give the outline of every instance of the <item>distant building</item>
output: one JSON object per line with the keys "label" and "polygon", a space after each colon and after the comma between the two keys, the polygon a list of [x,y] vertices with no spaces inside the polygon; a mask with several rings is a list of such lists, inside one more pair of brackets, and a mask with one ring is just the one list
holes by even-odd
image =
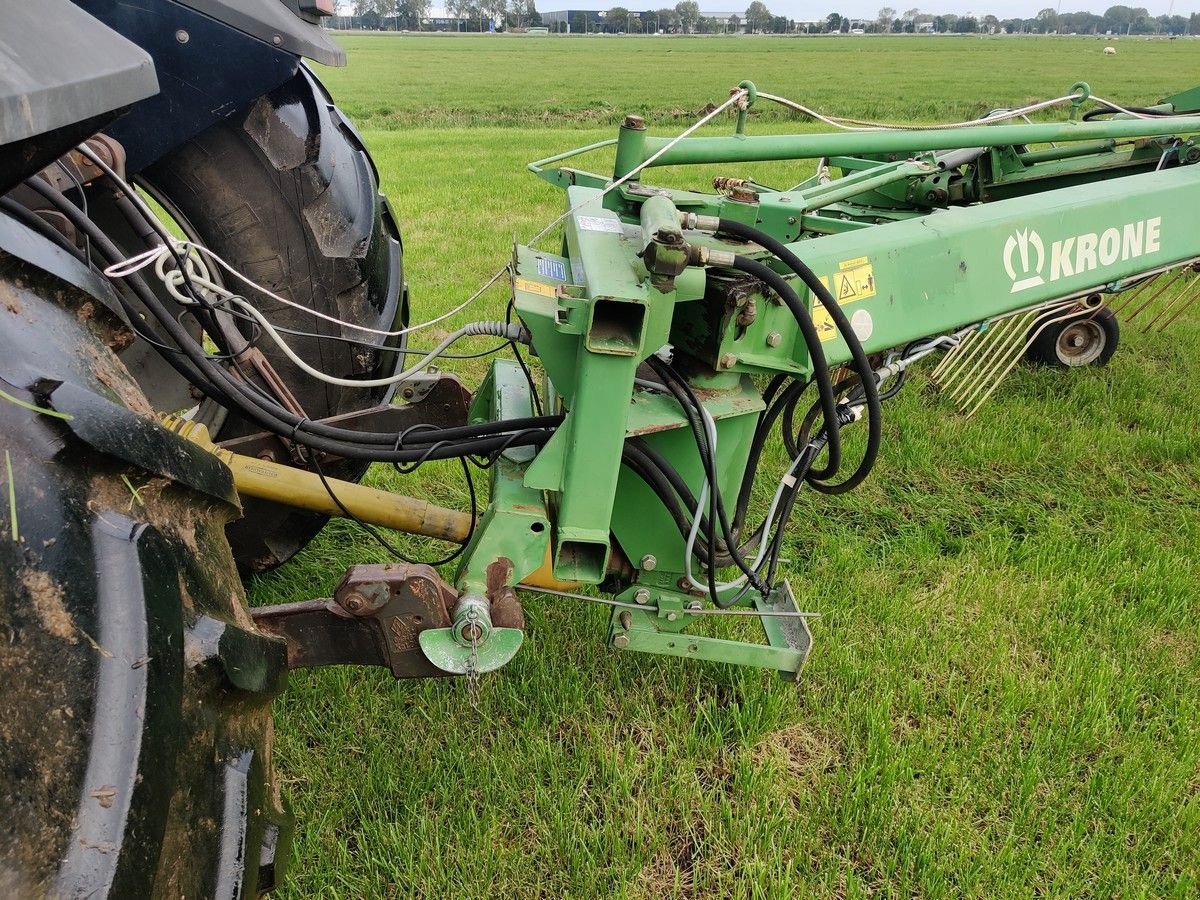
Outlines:
{"label": "distant building", "polygon": [[[636,30],[630,20],[640,20],[642,31],[653,32],[660,29],[653,10],[639,11],[631,9],[629,19],[622,21],[609,21],[605,11],[567,9],[541,13],[543,23],[553,32],[580,33],[588,32],[621,33]],[[707,19],[715,19],[721,28],[740,32],[744,30],[744,11],[709,11],[701,9],[700,16]],[[735,18],[738,22],[736,29],[730,24]]]}

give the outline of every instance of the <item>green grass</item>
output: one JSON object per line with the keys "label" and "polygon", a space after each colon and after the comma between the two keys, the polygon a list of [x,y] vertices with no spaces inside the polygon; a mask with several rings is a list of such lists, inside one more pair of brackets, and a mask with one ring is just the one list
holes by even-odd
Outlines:
{"label": "green grass", "polygon": [[[1017,106],[1031,99],[1065,94],[1075,81],[1086,80],[1099,94],[1131,103],[1154,103],[1166,93],[1192,86],[1186,71],[1195,71],[1200,44],[1194,41],[1124,40],[1116,57],[1103,56],[1104,38],[875,37],[864,39],[834,37],[565,37],[360,35],[342,38],[352,59],[349,68],[321,71],[346,111],[364,128],[405,129],[415,126],[518,125],[561,128],[618,123],[626,113],[639,113],[656,123],[691,122],[706,103],[724,100],[731,86],[748,77],[765,91],[809,102],[823,112],[900,119],[939,119],[975,117],[999,106]],[[787,114],[763,103],[758,113],[778,118]]]}
{"label": "green grass", "polygon": [[[887,409],[883,458],[866,486],[842,498],[807,497],[798,505],[786,555],[801,607],[820,609],[813,660],[796,686],[763,672],[606,651],[604,610],[555,599],[529,600],[527,643],[511,665],[483,680],[478,710],[459,681],[394,682],[379,670],[297,672],[278,706],[277,756],[300,822],[287,897],[535,897],[1196,896],[1200,866],[1200,483],[1195,424],[1200,418],[1200,329],[1191,316],[1160,336],[1128,330],[1109,368],[1071,373],[1021,368],[973,419],[964,419],[917,378]],[[742,76],[842,111],[895,116],[960,112],[1060,91],[1079,75],[1113,98],[1140,102],[1188,86],[1179,76],[1200,45],[1122,42],[1110,76],[1093,75],[1095,44],[1083,41],[697,40],[567,40],[363,38],[351,42],[351,68],[331,79],[336,96],[360,118],[405,231],[406,266],[419,318],[450,307],[506,259],[512,235],[528,236],[560,210],[560,195],[522,171],[525,161],[611,135],[613,130],[505,129],[525,100],[537,109],[550,97],[586,122],[593,107],[695,110]],[[351,526],[337,521],[294,564],[252,585],[254,603],[282,602],[330,592],[348,563],[383,560],[380,551]],[[452,505],[466,502],[453,464],[437,464],[405,477],[377,467],[372,482]],[[409,128],[448,98],[486,128]],[[506,299],[499,290],[444,326],[501,313]],[[857,82],[840,102],[833,76]],[[477,380],[482,363],[453,366]]]}

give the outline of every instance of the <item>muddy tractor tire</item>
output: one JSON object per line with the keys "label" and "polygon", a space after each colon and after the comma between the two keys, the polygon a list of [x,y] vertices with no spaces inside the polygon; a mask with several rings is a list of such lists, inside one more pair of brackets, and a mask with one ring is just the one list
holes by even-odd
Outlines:
{"label": "muddy tractor tire", "polygon": [[[255,103],[247,112],[213,126],[138,175],[138,179],[190,234],[260,285],[308,309],[379,331],[396,330],[408,321],[407,298],[403,283],[400,235],[364,144],[312,74],[303,68],[291,81]],[[345,328],[295,307],[249,294],[277,326],[336,340],[287,334],[287,340],[310,365],[342,378],[375,378],[397,370],[398,354],[368,347],[365,343],[385,343],[402,348],[404,342]],[[264,572],[286,561],[318,533],[327,517],[263,501],[247,500],[245,517],[230,526],[230,541],[242,573]],[[358,389],[329,385],[301,371],[272,341],[264,339],[257,344],[310,419],[319,419],[372,406],[391,396],[388,388]],[[213,432],[217,441],[240,437],[260,429],[232,414]],[[367,463],[345,461],[325,466],[330,475],[357,482],[366,471]],[[246,293],[249,287],[224,274],[229,288]]]}
{"label": "muddy tractor tire", "polygon": [[225,466],[159,426],[142,392],[111,350],[132,338],[98,299],[108,285],[59,252],[56,257],[73,284],[0,253],[0,620],[0,771],[7,801],[0,823],[0,897],[251,897],[277,882],[292,828],[272,771],[270,702],[287,679],[283,644],[256,631],[245,609],[243,589],[223,529],[239,513],[232,480]]}

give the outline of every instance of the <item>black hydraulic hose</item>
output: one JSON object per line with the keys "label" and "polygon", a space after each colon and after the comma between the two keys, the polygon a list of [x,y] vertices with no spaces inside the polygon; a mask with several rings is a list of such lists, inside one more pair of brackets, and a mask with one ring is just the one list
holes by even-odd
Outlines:
{"label": "black hydraulic hose", "polygon": [[[735,254],[733,268],[751,275],[771,288],[787,305],[803,334],[813,366],[814,379],[817,383],[821,404],[825,414],[825,428],[828,435],[829,460],[825,468],[809,475],[810,481],[832,477],[839,470],[841,453],[840,428],[838,423],[836,398],[833,392],[829,370],[821,343],[808,310],[796,292],[783,276],[759,261]],[[721,219],[721,227],[725,228],[726,220]]]}
{"label": "black hydraulic hose", "polygon": [[[782,242],[759,229],[726,219],[720,219],[718,232],[755,242],[773,254],[799,277],[827,311],[851,353],[855,368],[861,379],[868,420],[868,438],[863,457],[856,471],[845,481],[830,485],[827,480],[831,476],[823,472],[809,472],[809,481],[816,490],[830,494],[842,493],[855,487],[865,479],[874,465],[882,439],[882,412],[877,379],[860,341],[836,300],[810,267]],[[830,450],[832,455],[834,435],[837,429],[832,426],[827,403],[822,395],[822,405],[825,415],[825,429],[830,439]]]}
{"label": "black hydraulic hose", "polygon": [[[641,478],[661,502],[675,523],[682,536],[686,538],[690,530],[690,523],[685,512],[681,507],[664,472],[648,459],[644,452],[644,448],[637,447],[633,442],[626,442],[622,455],[623,462],[632,471]],[[697,557],[701,548],[697,546]],[[708,555],[705,548],[704,557]]]}
{"label": "black hydraulic hose", "polygon": [[18,221],[23,225],[55,243],[59,247],[81,260],[85,260],[84,252],[38,214],[7,196],[0,196],[0,209]]}
{"label": "black hydraulic hose", "polygon": [[[470,453],[488,453],[506,446],[537,446],[548,440],[549,432],[530,432],[512,441],[500,432],[513,431],[514,424],[506,422],[488,423],[454,429],[454,439],[428,431],[420,432],[420,444],[441,440],[454,440],[477,435],[479,440],[433,451],[403,450],[396,447],[398,434],[363,432],[318,425],[272,404],[268,406],[219,366],[214,366],[202,350],[149,289],[137,273],[123,279],[176,343],[189,365],[173,353],[163,355],[185,378],[225,405],[235,409],[265,429],[280,436],[297,440],[315,449],[349,458],[388,462],[401,462],[453,458]],[[122,261],[125,257],[102,230],[80,210],[36,177],[26,182],[50,201],[87,235],[98,252],[111,263]],[[549,425],[558,423],[562,417],[540,417]],[[531,419],[517,423],[537,422],[534,428],[540,427],[542,421]],[[332,432],[334,436],[326,436],[318,431]],[[383,446],[376,450],[363,444]]]}
{"label": "black hydraulic hose", "polygon": [[762,453],[775,423],[783,412],[792,408],[797,400],[807,389],[811,382],[795,381],[784,389],[765,411],[754,434],[748,454],[745,472],[735,511],[734,528],[739,534],[744,524],[753,487],[754,477],[757,472]]}
{"label": "black hydraulic hose", "polygon": [[[707,524],[709,552],[716,556],[721,548],[716,539],[716,524],[720,525],[725,544],[724,548],[734,565],[745,574],[754,587],[765,594],[766,590],[751,567],[739,553],[737,537],[731,526],[721,497],[715,459],[700,412],[702,405],[685,379],[657,357],[651,356],[647,362],[680,404],[693,431],[709,485],[709,500],[710,512]],[[716,588],[715,565],[709,565],[707,572],[711,599],[718,607],[727,608],[730,601],[722,601]]]}

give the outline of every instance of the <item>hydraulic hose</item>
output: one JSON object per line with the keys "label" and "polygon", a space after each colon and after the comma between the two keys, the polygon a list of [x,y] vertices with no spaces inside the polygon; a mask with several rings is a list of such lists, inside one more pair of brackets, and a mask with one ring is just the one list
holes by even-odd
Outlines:
{"label": "hydraulic hose", "polygon": [[[799,277],[827,311],[851,353],[855,369],[859,375],[868,417],[868,439],[862,460],[853,474],[840,483],[830,484],[827,479],[833,475],[825,471],[809,472],[809,483],[818,491],[830,494],[842,493],[855,487],[867,477],[877,458],[882,438],[882,411],[877,379],[861,343],[836,300],[810,267],[782,242],[759,229],[734,221],[722,218],[719,222],[718,232],[754,242],[773,254]],[[830,438],[831,455],[836,428],[829,424],[837,419],[831,417],[823,394],[821,402],[826,430]],[[820,359],[823,367],[824,357],[822,352]],[[818,359],[814,356],[813,361],[816,367]]]}
{"label": "hydraulic hose", "polygon": [[[549,439],[550,432],[537,427],[516,435],[499,433],[515,431],[513,423],[503,422],[465,428],[491,431],[489,435],[463,441],[426,431],[419,432],[419,443],[435,445],[426,449],[400,449],[398,434],[370,433],[320,426],[251,393],[252,388],[239,382],[220,367],[213,365],[201,348],[175,319],[137,273],[123,280],[178,346],[181,356],[173,352],[163,354],[167,361],[189,381],[266,430],[285,438],[294,439],[314,449],[353,459],[386,462],[419,462],[460,457],[469,454],[484,454],[514,446],[539,446]],[[123,261],[124,255],[100,228],[78,208],[35,177],[25,182],[51,202],[87,235],[96,250],[112,263]],[[134,319],[138,318],[135,310],[126,309]],[[336,437],[325,436],[319,431],[332,432]]]}
{"label": "hydraulic hose", "polygon": [[[837,415],[837,404],[824,351],[808,310],[796,292],[783,276],[759,261],[735,254],[733,268],[751,275],[771,288],[788,307],[801,330],[808,348],[818,389],[828,441],[829,460],[825,468],[808,474],[810,483],[833,477],[840,467],[841,451],[840,428]],[[727,220],[721,219],[722,227]]]}

